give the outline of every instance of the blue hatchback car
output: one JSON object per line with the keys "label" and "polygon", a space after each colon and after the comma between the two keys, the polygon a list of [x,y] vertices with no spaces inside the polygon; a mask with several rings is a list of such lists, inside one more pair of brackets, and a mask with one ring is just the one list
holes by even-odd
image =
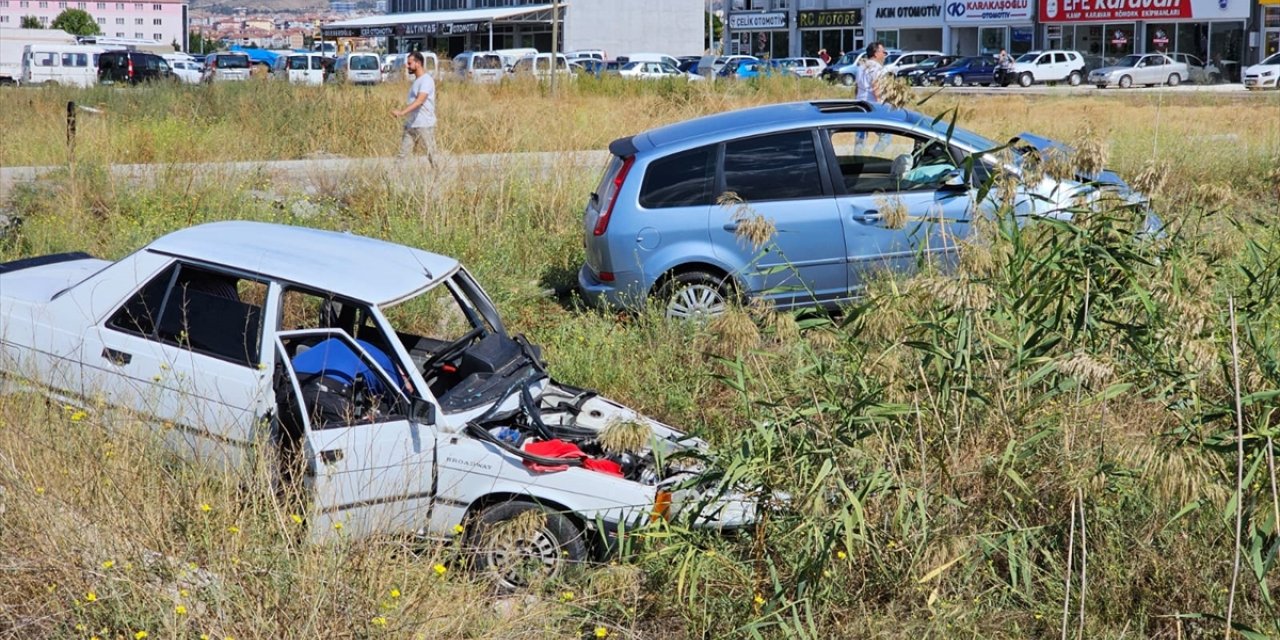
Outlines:
{"label": "blue hatchback car", "polygon": [[[596,191],[590,195],[584,215],[585,261],[578,275],[580,292],[590,303],[637,310],[656,297],[669,317],[682,318],[716,315],[734,298],[763,297],[780,308],[836,305],[857,295],[877,272],[911,272],[922,255],[950,261],[957,249],[956,240],[967,236],[978,187],[1000,160],[984,152],[1003,146],[957,126],[948,136],[949,123],[909,111],[845,99],[768,105],[698,118],[616,140],[608,146],[612,156]],[[1096,188],[1081,181],[1047,179],[1017,194],[1016,209],[1023,215],[1061,215],[1083,191]],[[760,248],[738,237],[744,205],[717,204],[730,192],[755,214],[773,223],[773,236]],[[1045,150],[1059,144],[1025,133],[1014,140],[1015,148]],[[1115,174],[1105,172],[1091,180],[1117,185],[1137,204],[1143,203]],[[915,222],[895,225],[886,220],[889,207],[903,208]],[[972,153],[980,158],[969,175],[961,168]]]}
{"label": "blue hatchback car", "polygon": [[969,84],[980,84],[987,87],[996,82],[994,76],[998,65],[994,58],[987,56],[963,57],[945,66],[931,69],[925,72],[922,79],[923,84],[962,86]]}

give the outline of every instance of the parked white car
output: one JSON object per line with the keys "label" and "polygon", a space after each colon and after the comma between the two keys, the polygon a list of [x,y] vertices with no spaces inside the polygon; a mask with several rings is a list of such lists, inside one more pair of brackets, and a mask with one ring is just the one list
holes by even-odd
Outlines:
{"label": "parked white car", "polygon": [[1114,86],[1129,88],[1136,84],[1150,86],[1161,84],[1176,86],[1189,77],[1190,73],[1185,63],[1176,62],[1162,54],[1131,54],[1120,59],[1114,65],[1091,71],[1088,75],[1088,81],[1099,88]]}
{"label": "parked white car", "polygon": [[904,68],[916,65],[931,57],[945,55],[943,52],[932,50],[922,50],[918,51],[909,51],[897,54],[890,54],[886,57],[883,69],[884,72],[895,75]]}
{"label": "parked white car", "polygon": [[162,55],[162,56],[169,64],[172,70],[173,75],[186,84],[199,84],[202,78],[203,65],[193,57],[189,55],[181,53],[175,53]]}
{"label": "parked white car", "polygon": [[818,78],[827,65],[821,59],[813,57],[797,57],[783,59],[778,61],[779,65],[788,72],[799,77],[806,78]]}
{"label": "parked white car", "polygon": [[711,67],[712,71],[711,76],[715,77],[723,67],[731,63],[735,63],[745,61],[752,61],[759,62],[759,58],[749,55],[728,55],[726,56],[720,56],[715,59]]}
{"label": "parked white car", "polygon": [[625,63],[636,62],[652,62],[668,64],[674,67],[679,67],[680,63],[679,59],[667,54],[642,52],[640,53],[632,53],[625,56],[619,56],[618,60]]}
{"label": "parked white car", "polygon": [[[297,480],[305,491],[310,537],[355,536],[402,532],[450,538],[466,522],[467,547],[479,549],[478,563],[509,585],[522,585],[522,576],[502,561],[518,557],[544,575],[604,552],[619,528],[641,526],[654,518],[685,516],[700,526],[729,529],[752,523],[757,503],[738,494],[710,490],[699,475],[707,444],[589,391],[558,383],[547,374],[538,347],[508,334],[490,298],[454,258],[350,234],[255,222],[217,222],[170,233],[115,263],[78,253],[37,257],[0,265],[0,393],[34,391],[93,413],[99,402],[129,410],[153,426],[174,454],[228,470],[249,470],[258,448],[270,443],[281,481]],[[512,548],[485,535],[492,527],[531,511],[544,515],[543,525]],[[636,444],[606,452],[599,440],[610,429],[628,429]]]}
{"label": "parked white car", "polygon": [[502,56],[492,52],[469,52],[463,52],[453,58],[452,63],[455,72],[460,79],[474,82],[487,83],[498,83],[505,77],[506,71]]}
{"label": "parked white car", "polygon": [[683,78],[692,82],[706,80],[701,76],[682,72],[674,65],[662,62],[642,61],[632,61],[622,65],[617,72],[620,76],[626,78],[651,80],[669,78]]}
{"label": "parked white car", "polygon": [[98,46],[55,44],[31,44],[25,46],[23,53],[20,83],[26,85],[62,85],[80,87],[88,87],[98,83],[97,57],[106,50]]}
{"label": "parked white car", "polygon": [[1275,89],[1280,88],[1280,52],[1264,59],[1261,63],[1247,67],[1244,71],[1242,77],[1243,85],[1249,90],[1264,89]]}
{"label": "parked white car", "polygon": [[1193,83],[1200,84],[1208,83],[1210,80],[1207,70],[1207,66],[1201,59],[1194,55],[1183,53],[1170,53],[1166,54],[1176,62],[1186,64],[1188,68],[1188,76],[1186,79]]}
{"label": "parked white car", "polygon": [[[511,66],[509,73],[514,76],[525,76],[534,77],[540,80],[545,80],[551,77],[552,53],[539,53],[525,56]],[[576,80],[578,76],[569,69],[569,61],[566,56],[557,54],[556,59],[555,72],[560,79]]]}
{"label": "parked white car", "polygon": [[1035,83],[1044,82],[1066,82],[1072,86],[1078,86],[1086,77],[1086,64],[1084,58],[1077,51],[1057,50],[1032,51],[1019,56],[1014,62],[1010,80],[1015,80],[1021,87],[1028,87]]}
{"label": "parked white car", "polygon": [[247,81],[250,77],[250,62],[248,56],[242,53],[231,52],[210,54],[205,58],[202,78],[203,82],[226,81]]}

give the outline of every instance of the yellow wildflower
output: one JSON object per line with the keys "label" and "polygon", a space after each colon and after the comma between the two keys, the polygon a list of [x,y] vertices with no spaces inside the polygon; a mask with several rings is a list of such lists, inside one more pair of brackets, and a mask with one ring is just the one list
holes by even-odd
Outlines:
{"label": "yellow wildflower", "polygon": [[91,591],[86,594],[86,601],[91,603],[96,601],[97,599],[96,593]]}
{"label": "yellow wildflower", "polygon": [[838,559],[843,560],[848,558],[846,557],[848,557],[846,552],[842,550],[841,550],[836,553]]}
{"label": "yellow wildflower", "polygon": [[180,604],[175,607],[175,613],[180,616],[186,614],[188,609],[183,605]]}
{"label": "yellow wildflower", "polygon": [[608,637],[609,633],[608,629],[602,626],[597,626],[594,631],[594,636],[597,638],[604,638]]}
{"label": "yellow wildflower", "polygon": [[291,514],[290,517],[295,524],[300,524],[303,522],[303,518],[297,514]]}
{"label": "yellow wildflower", "polygon": [[200,510],[204,512],[210,512],[212,508],[211,505],[207,504],[208,503],[204,503],[200,505]]}
{"label": "yellow wildflower", "polygon": [[401,593],[399,589],[395,588],[392,588],[389,593],[391,598],[397,598],[401,597]]}
{"label": "yellow wildflower", "polygon": [[184,597],[184,598],[189,596],[189,592],[188,590],[184,588],[185,589],[180,589],[179,592],[180,597]]}
{"label": "yellow wildflower", "polygon": [[38,495],[42,495],[46,492],[45,491],[44,487],[36,487],[34,492]]}
{"label": "yellow wildflower", "polygon": [[437,575],[442,576],[446,573],[447,569],[443,564],[438,563],[434,565],[433,569]]}
{"label": "yellow wildflower", "polygon": [[338,521],[333,523],[333,528],[340,531],[343,527],[344,526],[342,522]]}
{"label": "yellow wildflower", "polygon": [[574,592],[570,591],[565,591],[560,594],[560,602],[567,602],[573,600],[575,596]]}
{"label": "yellow wildflower", "polygon": [[112,568],[115,564],[113,560],[107,560],[102,563],[102,568],[108,570]]}
{"label": "yellow wildflower", "polygon": [[87,415],[86,411],[80,410],[76,410],[70,417],[71,421],[76,422],[82,421]]}
{"label": "yellow wildflower", "polygon": [[766,602],[762,595],[758,594],[754,597],[754,602],[757,606],[762,605]]}
{"label": "yellow wildflower", "polygon": [[465,529],[462,524],[457,524],[453,527],[453,530],[456,534],[460,534],[464,533]]}
{"label": "yellow wildflower", "polygon": [[372,618],[371,623],[378,627],[385,627],[387,623],[387,619],[383,616],[380,616]]}
{"label": "yellow wildflower", "polygon": [[134,635],[135,640],[142,640],[148,637],[148,632],[144,630],[138,630]]}
{"label": "yellow wildflower", "polygon": [[228,527],[228,532],[232,533],[233,534],[237,534],[241,533],[239,527],[233,525]]}

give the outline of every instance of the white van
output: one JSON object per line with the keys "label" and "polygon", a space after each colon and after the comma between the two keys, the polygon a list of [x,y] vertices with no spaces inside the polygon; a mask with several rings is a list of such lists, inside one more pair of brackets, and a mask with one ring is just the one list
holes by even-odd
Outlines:
{"label": "white van", "polygon": [[97,57],[106,50],[98,46],[55,44],[30,44],[25,46],[22,58],[21,85],[61,85],[85,87],[97,84]]}
{"label": "white van", "polygon": [[539,53],[536,48],[514,48],[493,50],[491,53],[499,55],[502,59],[502,64],[505,69],[510,69],[517,61],[526,56],[531,55],[535,55]]}
{"label": "white van", "polygon": [[278,56],[271,71],[272,78],[293,83],[312,85],[321,85],[324,81],[324,72],[323,55],[318,53],[293,53]]}
{"label": "white van", "polygon": [[495,52],[464,52],[453,58],[453,69],[460,79],[476,82],[487,83],[500,82],[506,73],[502,57]]}
{"label": "white van", "polygon": [[250,62],[248,57],[245,53],[230,52],[210,54],[205,58],[202,80],[207,82],[220,81],[247,81],[250,77]]}
{"label": "white van", "polygon": [[[381,73],[383,82],[394,81],[405,81],[410,79],[406,69],[407,53],[389,54],[383,58]],[[423,51],[424,67],[427,73],[434,78],[438,78],[439,68],[439,59],[435,53]]]}
{"label": "white van", "polygon": [[20,83],[22,73],[22,60],[26,44],[44,44],[73,45],[77,44],[76,38],[64,31],[56,29],[23,29],[7,27],[0,27],[0,84]]}
{"label": "white van", "polygon": [[[552,53],[539,53],[526,56],[517,61],[510,69],[511,74],[517,76],[532,76],[544,81],[551,76],[551,67]],[[568,57],[557,54],[556,59],[555,71],[559,77],[565,77],[575,80],[577,76],[570,71]]]}
{"label": "white van", "polygon": [[381,62],[378,54],[366,52],[356,52],[339,57],[335,63],[334,76],[339,82],[361,85],[370,85],[377,84],[382,81]]}

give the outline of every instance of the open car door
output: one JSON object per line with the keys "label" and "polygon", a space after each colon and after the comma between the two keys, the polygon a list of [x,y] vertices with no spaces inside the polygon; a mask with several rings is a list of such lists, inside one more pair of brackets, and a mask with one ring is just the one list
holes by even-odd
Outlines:
{"label": "open car door", "polygon": [[394,362],[374,346],[337,329],[312,329],[278,332],[276,343],[280,364],[276,385],[281,428],[281,443],[290,469],[303,469],[302,483],[310,499],[311,539],[320,540],[340,534],[358,537],[376,533],[419,530],[428,522],[433,478],[434,430],[410,420],[411,405]]}

